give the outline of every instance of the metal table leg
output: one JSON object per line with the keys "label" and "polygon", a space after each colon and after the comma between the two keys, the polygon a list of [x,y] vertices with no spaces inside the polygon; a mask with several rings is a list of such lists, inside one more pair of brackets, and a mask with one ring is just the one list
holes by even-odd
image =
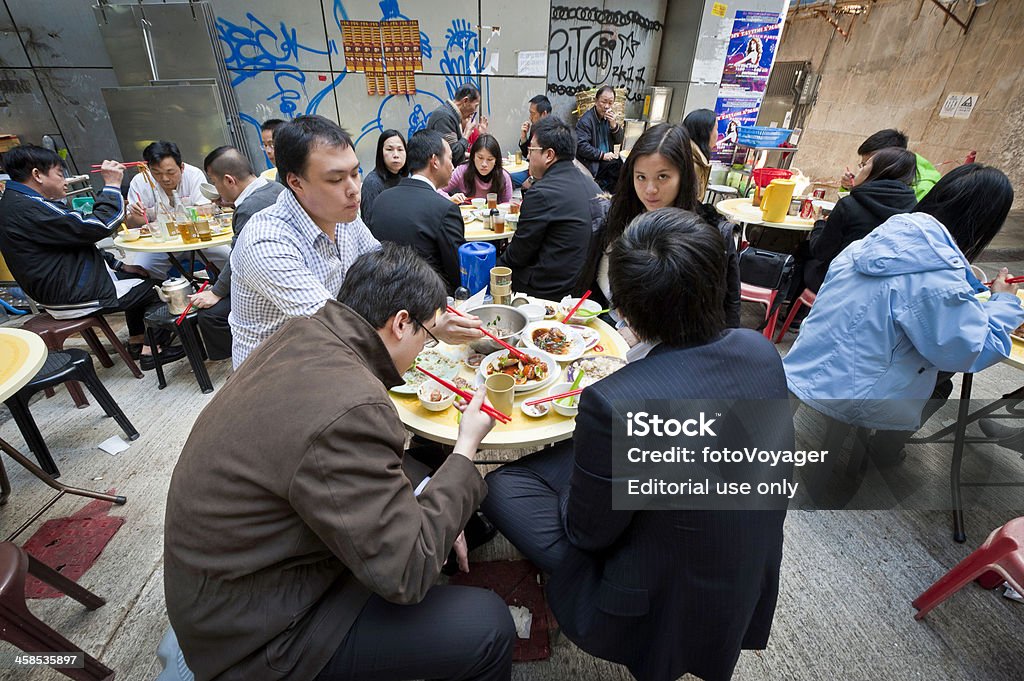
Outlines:
{"label": "metal table leg", "polygon": [[[59,492],[58,496],[48,504],[47,509],[58,497],[69,494],[107,501],[121,506],[127,502],[126,497],[119,495],[113,495],[69,486],[55,480],[37,465],[4,440],[0,438],[0,449],[48,486]],[[32,520],[38,517],[38,513]]]}
{"label": "metal table leg", "polygon": [[963,503],[961,491],[961,468],[968,420],[969,402],[972,390],[973,374],[966,372],[963,376],[957,422],[955,426],[955,434],[950,476],[951,482],[951,496],[953,508],[953,540],[962,544],[966,539],[963,514]]}

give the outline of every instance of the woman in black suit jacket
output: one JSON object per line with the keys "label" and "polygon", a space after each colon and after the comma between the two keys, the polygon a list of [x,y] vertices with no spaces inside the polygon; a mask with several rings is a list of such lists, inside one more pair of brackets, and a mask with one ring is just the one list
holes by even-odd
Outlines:
{"label": "woman in black suit jacket", "polygon": [[[692,213],[669,207],[638,216],[611,250],[610,275],[618,304],[636,334],[654,348],[648,354],[583,390],[574,439],[507,465],[487,476],[489,493],[481,509],[506,536],[548,575],[547,599],[565,635],[587,653],[626,665],[642,681],[671,681],[688,672],[709,680],[730,679],[741,649],[766,647],[777,600],[785,505],[768,510],[617,510],[611,496],[622,491],[621,468],[613,484],[613,460],[620,466],[627,449],[613,439],[613,422],[622,421],[625,405],[643,400],[759,400],[754,410],[748,404],[743,417],[705,442],[716,446],[742,446],[786,450],[794,449],[793,427],[781,359],[769,341],[753,330],[725,328],[722,301],[725,260],[723,238]],[[787,470],[755,465],[743,470],[760,478],[789,475]]]}

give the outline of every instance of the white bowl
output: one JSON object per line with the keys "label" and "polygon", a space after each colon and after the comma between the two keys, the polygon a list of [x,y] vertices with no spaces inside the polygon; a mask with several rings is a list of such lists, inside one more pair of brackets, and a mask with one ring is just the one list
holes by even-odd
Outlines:
{"label": "white bowl", "polygon": [[[578,413],[578,407],[579,395],[571,397],[555,400],[550,402],[556,412],[564,416],[571,417],[575,417]],[[547,393],[549,396],[570,391],[572,388],[572,383],[566,382],[561,382],[551,386]],[[574,406],[570,406],[560,403],[574,401]]]}
{"label": "white bowl", "polygon": [[216,188],[212,183],[206,182],[200,184],[200,191],[203,196],[211,202],[219,200],[220,196]]}
{"label": "white bowl", "polygon": [[530,303],[516,307],[519,311],[526,315],[529,322],[541,321],[544,319],[546,310],[544,305]]}
{"label": "white bowl", "polygon": [[585,300],[582,305],[572,318],[565,320],[565,315],[579,302],[580,298],[564,297],[560,303],[560,311],[559,318],[569,324],[587,324],[598,318],[598,315],[588,315],[582,316],[577,313],[580,311],[597,312],[603,309],[598,302],[589,299]]}
{"label": "white bowl", "polygon": [[[455,397],[455,393],[431,379],[422,384],[417,392],[418,399],[423,407],[428,410],[438,412],[446,410],[453,404]],[[437,390],[443,397],[440,401],[430,401],[430,393]]]}
{"label": "white bowl", "polygon": [[484,198],[472,198],[471,201],[471,205],[477,210],[481,210],[485,208],[487,204],[487,200]]}
{"label": "white bowl", "polygon": [[520,403],[520,410],[527,416],[531,418],[541,418],[547,415],[551,411],[550,403],[546,403],[530,406],[525,403],[529,400],[525,400]]}
{"label": "white bowl", "polygon": [[139,239],[141,235],[141,230],[137,228],[133,228],[125,230],[121,230],[120,234],[122,242],[130,242],[135,241]]}

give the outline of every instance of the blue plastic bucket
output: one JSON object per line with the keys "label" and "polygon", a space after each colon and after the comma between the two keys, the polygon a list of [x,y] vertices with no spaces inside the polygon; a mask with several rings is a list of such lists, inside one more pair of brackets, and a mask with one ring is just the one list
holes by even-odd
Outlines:
{"label": "blue plastic bucket", "polygon": [[459,249],[459,254],[461,281],[461,285],[469,290],[472,295],[489,285],[490,271],[496,264],[496,249],[493,244],[486,242],[469,242],[462,245]]}

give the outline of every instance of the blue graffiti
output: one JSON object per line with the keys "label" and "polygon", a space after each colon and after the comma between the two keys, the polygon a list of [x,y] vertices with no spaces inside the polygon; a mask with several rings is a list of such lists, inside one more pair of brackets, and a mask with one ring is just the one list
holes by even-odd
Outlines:
{"label": "blue graffiti", "polygon": [[[356,148],[364,137],[373,133],[382,131],[386,128],[383,123],[385,109],[394,98],[403,98],[407,104],[413,103],[413,97],[408,95],[389,95],[382,100],[378,109],[376,118],[370,121],[363,126],[355,142]],[[426,127],[428,114],[419,101],[414,104],[407,121],[408,127],[406,133],[406,140],[416,132]],[[424,97],[436,100],[438,106],[443,104],[445,100],[433,93],[418,89],[416,97],[418,101]]]}
{"label": "blue graffiti", "polygon": [[[398,4],[398,0],[382,0],[378,3],[382,13],[382,21],[393,20],[404,20],[409,21],[411,19],[402,13]],[[432,56],[432,49],[429,38],[425,32],[420,31],[420,41],[421,53],[424,59],[430,59]],[[336,6],[341,4],[341,0],[335,0]],[[335,15],[337,20],[337,11]]]}
{"label": "blue graffiti", "polygon": [[455,19],[445,33],[446,43],[440,63],[440,70],[445,76],[445,83],[449,98],[454,98],[456,92],[461,85],[468,84],[479,87],[479,83],[474,77],[466,74],[479,72],[478,65],[485,63],[486,49],[480,52],[479,36],[466,19]]}

